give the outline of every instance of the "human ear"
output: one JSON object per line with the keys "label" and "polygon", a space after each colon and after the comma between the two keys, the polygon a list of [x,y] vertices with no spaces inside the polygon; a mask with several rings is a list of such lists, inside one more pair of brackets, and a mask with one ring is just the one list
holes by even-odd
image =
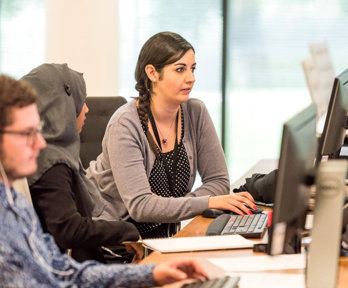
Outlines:
{"label": "human ear", "polygon": [[158,79],[158,73],[153,65],[149,64],[145,66],[145,71],[147,75],[147,76],[151,82],[156,82]]}

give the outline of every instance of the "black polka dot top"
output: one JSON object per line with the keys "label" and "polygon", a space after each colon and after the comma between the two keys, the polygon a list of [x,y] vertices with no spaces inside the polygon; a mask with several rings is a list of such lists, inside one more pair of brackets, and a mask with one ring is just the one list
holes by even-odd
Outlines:
{"label": "black polka dot top", "polygon": [[[181,137],[178,145],[177,146],[177,154],[175,160],[175,148],[171,151],[164,153],[161,152],[159,146],[155,146],[161,157],[157,157],[150,173],[149,182],[152,193],[153,193],[162,197],[182,197],[186,195],[188,183],[190,178],[190,167],[188,157],[182,141],[184,134],[184,119],[182,109],[181,109]],[[168,237],[170,233],[169,230],[169,225],[166,223],[143,223],[132,221],[139,231],[143,239],[148,238],[159,238]],[[169,182],[167,176],[168,172],[171,176]],[[143,126],[144,134],[148,128]],[[169,189],[171,185],[174,189]],[[176,170],[174,166],[176,162]],[[166,165],[168,170],[166,171]]]}

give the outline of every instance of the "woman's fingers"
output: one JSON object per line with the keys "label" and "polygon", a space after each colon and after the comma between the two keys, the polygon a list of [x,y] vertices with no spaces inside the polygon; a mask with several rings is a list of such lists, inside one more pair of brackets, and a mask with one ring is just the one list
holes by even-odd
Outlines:
{"label": "woman's fingers", "polygon": [[209,208],[213,208],[220,209],[229,210],[241,215],[249,214],[253,213],[249,210],[252,209],[257,209],[255,205],[253,197],[247,192],[242,192],[238,193],[235,193],[227,195],[210,197],[209,202]]}
{"label": "woman's fingers", "polygon": [[234,193],[234,195],[242,196],[246,198],[252,202],[253,203],[255,203],[255,201],[251,194],[248,192],[245,191],[243,192]]}

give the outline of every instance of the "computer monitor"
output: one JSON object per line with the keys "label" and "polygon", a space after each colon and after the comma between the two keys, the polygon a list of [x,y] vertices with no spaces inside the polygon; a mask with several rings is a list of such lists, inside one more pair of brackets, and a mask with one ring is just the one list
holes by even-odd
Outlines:
{"label": "computer monitor", "polygon": [[303,110],[288,121],[284,123],[279,164],[276,182],[276,188],[274,206],[271,226],[268,230],[269,241],[267,247],[267,253],[271,255],[299,253],[301,249],[301,235],[304,229],[306,214],[308,210],[308,204],[310,196],[310,187],[314,180],[315,169],[314,164],[317,149],[316,126],[316,105],[312,104]]}
{"label": "computer monitor", "polygon": [[316,165],[318,165],[324,156],[326,156],[331,159],[339,158],[340,154],[341,148],[344,142],[346,131],[347,106],[348,104],[348,69],[347,69],[335,78],[331,95],[328,108],[323,131],[319,140],[318,155],[317,153]]}

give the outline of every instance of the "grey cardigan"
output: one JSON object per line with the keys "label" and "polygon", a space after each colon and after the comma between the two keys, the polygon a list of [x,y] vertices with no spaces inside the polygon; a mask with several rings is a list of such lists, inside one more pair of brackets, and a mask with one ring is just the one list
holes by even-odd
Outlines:
{"label": "grey cardigan", "polygon": [[[183,142],[189,159],[191,174],[187,189],[186,197],[175,198],[159,197],[153,195],[148,181],[155,159],[155,155],[151,149],[142,127],[137,111],[135,99],[117,110],[110,119],[102,143],[102,152],[95,161],[91,161],[87,173],[87,177],[94,181],[101,192],[106,208],[102,216],[103,219],[112,220],[116,218],[126,220],[130,217],[137,222],[150,222],[171,223],[191,218],[202,213],[208,206],[208,200],[210,196],[228,194],[230,187],[228,173],[223,151],[212,121],[203,102],[196,99],[190,99],[182,105],[184,120],[184,133]],[[191,191],[198,170],[203,184],[194,191]]]}

